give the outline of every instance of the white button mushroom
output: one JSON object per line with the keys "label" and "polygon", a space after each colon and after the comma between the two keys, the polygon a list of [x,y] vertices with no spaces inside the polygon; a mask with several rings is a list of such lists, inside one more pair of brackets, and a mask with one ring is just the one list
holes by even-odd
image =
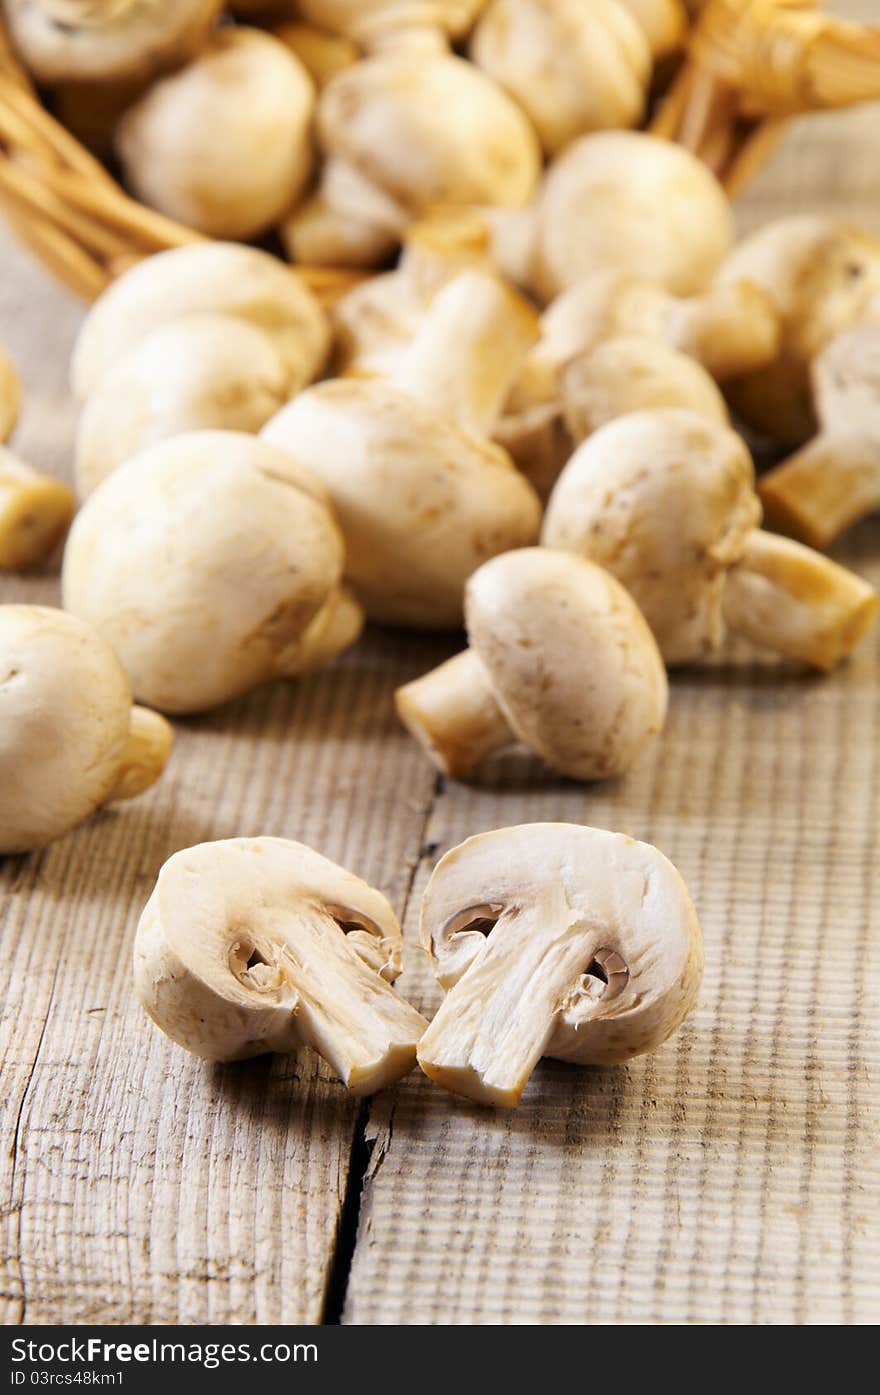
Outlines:
{"label": "white button mushroom", "polygon": [[682,147],[641,132],[614,131],[589,134],[571,143],[550,166],[533,206],[525,210],[487,210],[496,238],[496,254],[504,271],[546,301],[585,276],[597,270],[618,270],[653,281],[674,295],[687,296],[704,290],[733,243],[733,217],[725,192],[707,167]]}
{"label": "white button mushroom", "polygon": [[332,34],[321,28],[301,23],[285,23],[273,30],[275,37],[289,48],[303,65],[319,91],[337,74],[357,62],[361,55],[357,46],[346,38]]}
{"label": "white button mushroom", "polygon": [[2,8],[16,47],[28,69],[42,82],[147,78],[193,54],[204,41],[224,4],[220,0],[98,0],[3,0]]}
{"label": "white button mushroom", "polygon": [[632,766],[652,735],[663,729],[667,704],[667,682],[662,660],[648,626],[630,596],[608,572],[581,559],[538,547],[509,552],[482,566],[470,579],[466,587],[465,616],[470,648],[424,676],[397,690],[397,713],[441,771],[455,777],[466,775],[486,756],[519,741],[541,756],[551,768],[575,779],[590,780],[620,775]]}
{"label": "white button mushroom", "polygon": [[235,1060],[270,1052],[293,1052],[305,1044],[315,1049],[355,1095],[366,1095],[396,1081],[415,1065],[417,1044],[427,1022],[389,986],[400,974],[401,929],[387,899],[368,884],[302,844],[278,838],[260,837],[206,843],[178,852],[165,863],[137,928],[134,961],[135,990],[150,1017],[170,1038],[194,1054],[210,1060]]}
{"label": "white button mushroom", "polygon": [[0,343],[0,443],[7,440],[12,433],[18,418],[21,402],[21,390],[19,378],[13,362]]}
{"label": "white button mushroom", "polygon": [[158,327],[189,314],[205,312],[228,315],[247,321],[270,335],[283,360],[292,394],[318,374],[330,348],[331,332],[328,317],[297,275],[277,258],[259,250],[234,244],[205,242],[165,251],[142,261],[125,273],[98,298],[86,317],[75,345],[71,370],[73,391],[80,400],[88,396],[127,351]]}
{"label": "white button mushroom", "polygon": [[826,548],[851,525],[880,509],[880,325],[865,322],[835,337],[813,362],[811,378],[821,433],[788,460],[765,475],[759,483],[759,492],[770,524],[817,548]]}
{"label": "white button mushroom", "polygon": [[576,137],[590,131],[638,126],[642,118],[651,70],[651,53],[644,30],[617,0],[490,0],[472,35],[469,48],[471,59],[512,95],[532,120],[546,154],[551,156]]}
{"label": "white button mushroom", "polygon": [[74,513],[75,503],[71,489],[61,481],[39,473],[20,460],[7,449],[0,447],[0,568],[11,569],[26,567],[42,562],[51,554],[66,532]]}
{"label": "white button mushroom", "polygon": [[687,9],[681,0],[618,0],[638,22],[647,37],[653,55],[658,58],[663,57],[680,48],[686,36],[688,23]]}
{"label": "white button mushroom", "polygon": [[816,432],[816,423],[809,383],[809,364],[833,337],[859,320],[880,288],[880,239],[863,230],[821,216],[794,216],[775,221],[742,242],[722,267],[717,278],[722,285],[747,279],[764,288],[773,298],[781,317],[783,337],[776,361],[728,386],[733,409],[752,427],[791,446],[799,446]]}
{"label": "white button mushroom", "polygon": [[536,1065],[544,1055],[580,1064],[615,1064],[657,1049],[682,1023],[695,1005],[703,970],[702,936],[696,912],[680,874],[656,848],[620,834],[587,827],[553,823],[523,825],[474,836],[439,860],[422,903],[421,939],[447,995],[419,1044],[418,1059],[423,1071],[446,1089],[484,1104],[515,1108]]}
{"label": "white button mushroom", "polygon": [[328,488],[346,541],[346,574],[373,619],[388,623],[447,629],[461,624],[464,582],[488,557],[535,540],[540,524],[540,501],[503,451],[485,438],[522,358],[535,336],[535,316],[523,302],[493,277],[469,271],[448,284],[436,298],[409,350],[399,361],[392,381],[344,379],[323,383],[301,394],[264,427],[262,436],[313,471]]}
{"label": "white button mushroom", "polygon": [[65,834],[108,802],[134,797],[150,787],[159,777],[171,752],[171,726],[157,714],[132,705],[131,692],[121,666],[107,643],[85,623],[61,611],[30,605],[0,605],[0,854],[23,852],[41,847]]}
{"label": "white button mushroom", "polygon": [[86,497],[116,467],[147,446],[186,432],[204,429],[220,429],[256,433],[302,386],[298,372],[292,381],[276,341],[258,326],[233,316],[202,313],[183,316],[155,329],[124,353],[117,364],[106,373],[87,400],[78,428],[75,462],[76,485],[80,497]]}
{"label": "white button mushroom", "polygon": [[370,57],[341,73],[320,92],[317,113],[318,140],[325,159],[318,193],[293,214],[281,230],[294,261],[371,266],[382,260],[399,241],[408,224],[438,204],[522,205],[532,196],[541,166],[538,140],[525,114],[480,69],[446,52],[404,48]]}
{"label": "white button mushroom", "polygon": [[[724,611],[729,624],[771,650],[819,667],[832,667],[861,639],[876,614],[872,588],[821,556],[767,533],[755,538],[762,510],[754,488],[754,468],[746,446],[732,430],[687,411],[670,409],[633,413],[600,429],[576,451],[554,487],[544,519],[542,542],[548,547],[566,549],[607,567],[627,588],[641,608],[668,663],[688,662],[716,648],[722,637],[726,584],[736,568],[736,598]],[[747,618],[749,597],[755,598],[756,606]]]}
{"label": "white button mushroom", "polygon": [[432,32],[457,40],[467,32],[487,0],[296,0],[299,13],[314,24],[349,38],[363,48],[369,49],[423,40],[431,37]]}
{"label": "white button mushroom", "polygon": [[305,69],[289,48],[267,33],[241,28],[221,29],[201,54],[183,70],[161,80],[125,113],[118,127],[116,146],[128,184],[142,201],[210,237],[248,239],[270,228],[291,210],[309,178],[313,157],[311,129],[315,89]]}
{"label": "white button mushroom", "polygon": [[321,485],[304,469],[265,442],[240,433],[204,431],[176,437],[148,449],[115,470],[89,498],[74,523],[65,552],[62,581],[65,608],[93,624],[117,652],[138,697],[169,712],[202,712],[275,677],[290,676],[331,657],[357,637],[362,615],[353,601],[338,594],[345,550]]}

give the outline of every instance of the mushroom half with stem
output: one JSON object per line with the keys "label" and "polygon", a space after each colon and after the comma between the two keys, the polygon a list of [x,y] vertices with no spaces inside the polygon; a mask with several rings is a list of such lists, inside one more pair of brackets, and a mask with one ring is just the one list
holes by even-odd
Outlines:
{"label": "mushroom half with stem", "polygon": [[465,597],[465,618],[470,648],[395,693],[398,715],[442,772],[458,778],[467,774],[484,758],[519,741],[542,757],[551,768],[574,779],[591,780],[621,775],[633,765],[651,736],[664,727],[668,695],[666,675],[657,645],[635,602],[607,570],[574,557],[538,547],[509,552],[485,564],[468,580]]}
{"label": "mushroom half with stem", "polygon": [[62,583],[65,608],[93,624],[115,648],[138,697],[165,711],[183,713],[207,710],[273,678],[293,676],[327,661],[357,638],[362,622],[360,606],[340,587],[345,548],[323,487],[308,471],[266,442],[239,432],[203,431],[172,438],[140,453],[114,471],[86,501],[71,530],[64,556]]}
{"label": "mushroom half with stem", "polygon": [[[859,642],[876,618],[877,596],[869,584],[809,549],[793,550],[788,540],[757,531],[762,509],[754,488],[754,466],[745,444],[732,430],[684,410],[657,410],[632,414],[604,426],[577,450],[555,485],[545,516],[541,540],[547,547],[564,549],[608,567],[634,597],[652,628],[667,664],[690,662],[719,647],[724,619],[764,647],[822,669],[832,668]],[[734,568],[737,601],[725,606],[726,584]],[[764,600],[772,587],[774,604]],[[749,615],[749,596],[757,602]]]}
{"label": "mushroom half with stem", "polygon": [[682,1023],[694,1006],[703,971],[702,935],[696,912],[681,875],[656,848],[615,832],[553,822],[505,828],[473,837],[444,855],[433,872],[422,901],[421,939],[447,996],[418,1045],[420,1068],[442,1087],[483,1104],[515,1108],[536,1065],[544,1055],[579,1064],[616,1064],[657,1049]]}
{"label": "mushroom half with stem", "polygon": [[71,489],[60,480],[37,472],[4,447],[0,446],[0,569],[14,569],[32,566],[43,561],[52,553],[67,531],[75,510],[75,501]]}
{"label": "mushroom half with stem", "polygon": [[461,273],[436,296],[410,348],[400,358],[390,379],[342,379],[325,382],[299,395],[263,428],[262,437],[308,467],[327,487],[346,542],[346,576],[374,621],[431,628],[452,628],[461,624],[464,581],[488,557],[535,541],[540,525],[539,499],[502,449],[486,439],[519,365],[536,335],[536,317],[520,298],[493,277],[476,271]]}
{"label": "mushroom half with stem", "polygon": [[814,547],[824,549],[856,522],[880,510],[880,325],[866,321],[838,335],[813,361],[811,377],[821,433],[798,452],[763,476],[757,486],[770,524]]}
{"label": "mushroom half with stem", "polygon": [[61,611],[33,605],[2,605],[0,613],[0,854],[24,852],[41,847],[65,834],[107,803],[131,798],[147,790],[160,776],[171,751],[172,733],[169,724],[157,714],[132,704],[131,692],[124,671],[108,644],[86,623]]}
{"label": "mushroom half with stem", "polygon": [[176,853],[164,865],[137,927],[134,958],[135,992],[151,1018],[175,1042],[204,1059],[227,1061],[310,1046],[322,1056],[352,1093],[365,1096],[397,1080],[415,1066],[417,1042],[428,1024],[391,986],[401,971],[402,932],[390,904],[378,890],[302,844],[279,838],[259,837],[205,843]]}

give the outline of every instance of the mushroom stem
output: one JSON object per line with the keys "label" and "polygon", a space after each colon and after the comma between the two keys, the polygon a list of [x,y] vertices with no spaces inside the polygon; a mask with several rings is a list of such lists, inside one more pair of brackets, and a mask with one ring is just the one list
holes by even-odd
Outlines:
{"label": "mushroom stem", "polygon": [[0,568],[15,568],[33,565],[45,559],[53,550],[68,528],[75,509],[74,497],[69,487],[60,481],[40,474],[18,460],[7,451],[0,449]]}
{"label": "mushroom stem", "polygon": [[358,640],[364,625],[364,613],[361,605],[348,588],[338,588],[330,597],[311,622],[299,640],[287,650],[283,651],[278,660],[278,673],[280,677],[293,677],[321,668]]}
{"label": "mushroom stem", "polygon": [[698,297],[671,299],[666,315],[666,341],[673,347],[697,360],[719,382],[759,369],[774,361],[779,352],[781,332],[779,315],[768,293],[749,281],[719,283]]}
{"label": "mushroom stem", "polygon": [[875,621],[880,599],[872,586],[852,572],[800,543],[758,529],[749,534],[743,558],[728,571],[723,595],[725,619],[730,628],[762,646],[825,671],[832,669],[860,643]]}
{"label": "mushroom stem", "polygon": [[540,226],[535,204],[518,207],[500,207],[483,210],[493,260],[505,277],[521,287],[531,288],[537,256]]}
{"label": "mushroom stem", "polygon": [[594,955],[604,944],[602,927],[595,926],[595,950],[584,949],[583,922],[567,903],[562,887],[551,884],[543,889],[537,903],[505,910],[489,933],[486,948],[447,995],[419,1044],[418,1059],[423,1071],[444,1088],[479,1102],[505,1108],[515,1108],[537,1063],[545,1053],[552,1038],[566,989],[589,971]]}
{"label": "mushroom stem", "polygon": [[486,669],[475,650],[467,649],[428,673],[396,690],[395,702],[401,720],[444,774],[456,778],[466,775],[487,756],[513,743],[516,738],[494,695]]}
{"label": "mushroom stem", "polygon": [[758,487],[768,523],[816,548],[825,549],[852,524],[880,509],[880,442],[862,433],[829,432],[821,435],[762,478]]}
{"label": "mushroom stem", "polygon": [[166,719],[152,710],[136,705],[131,708],[129,732],[114,786],[106,797],[105,803],[128,800],[139,795],[148,789],[158,780],[166,765],[173,745],[173,729]]}
{"label": "mushroom stem", "polygon": [[466,432],[480,439],[489,436],[525,355],[540,337],[537,316],[524,300],[495,277],[478,270],[466,270],[442,288],[434,298],[415,337],[391,377],[397,386],[441,413],[451,416]]}

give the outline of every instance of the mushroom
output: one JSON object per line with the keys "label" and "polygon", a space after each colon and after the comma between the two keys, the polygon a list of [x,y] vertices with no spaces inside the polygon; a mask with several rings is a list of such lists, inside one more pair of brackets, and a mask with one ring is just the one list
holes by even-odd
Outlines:
{"label": "mushroom", "polygon": [[21,388],[19,378],[13,362],[0,343],[0,443],[7,440],[12,433],[17,421],[21,404]]}
{"label": "mushroom", "polygon": [[124,114],[117,129],[116,148],[129,186],[143,202],[195,229],[215,238],[247,239],[269,229],[291,210],[307,182],[313,161],[311,130],[315,90],[306,70],[288,47],[262,31],[236,27],[220,30],[198,57],[182,70],[159,81]]}
{"label": "mushroom", "polygon": [[263,428],[262,437],[308,467],[328,488],[347,545],[346,575],[373,620],[435,629],[461,624],[464,582],[490,556],[535,541],[540,524],[540,501],[501,448],[485,439],[523,356],[535,337],[535,315],[517,295],[486,274],[471,270],[454,279],[435,298],[409,351],[400,358],[391,379],[341,379],[324,382],[300,394]]}
{"label": "mushroom", "polygon": [[399,242],[408,224],[437,204],[523,205],[532,195],[540,172],[540,148],[533,128],[520,108],[479,69],[446,51],[405,46],[372,56],[338,74],[320,93],[317,110],[317,134],[324,160],[318,192],[287,220],[281,229],[290,255],[295,261],[368,266],[380,263]]}
{"label": "mushroom", "polygon": [[2,7],[14,44],[28,69],[42,83],[147,79],[192,55],[203,44],[223,5],[223,0],[2,0]]}
{"label": "mushroom", "polygon": [[551,156],[584,132],[637,126],[642,118],[651,70],[651,54],[646,35],[634,17],[616,0],[490,0],[471,36],[469,50],[472,60],[518,102],[532,120],[546,155]]}
{"label": "mushroom", "polygon": [[[861,638],[874,618],[873,590],[817,553],[793,552],[788,541],[769,534],[754,535],[761,518],[751,458],[742,439],[729,429],[689,411],[668,409],[633,413],[601,428],[575,452],[556,484],[545,515],[541,539],[546,547],[565,549],[607,567],[624,584],[642,610],[668,664],[688,662],[718,647],[722,636],[724,599],[731,568],[737,568],[735,600],[724,611],[728,624],[771,650],[825,669],[840,660]],[[748,597],[761,602],[748,617]],[[772,605],[765,600],[772,586]]]}
{"label": "mushroom", "polygon": [[428,43],[436,36],[458,39],[467,33],[486,0],[297,0],[297,9],[304,18],[318,26],[349,38],[361,48],[368,49]]}
{"label": "mushroom", "polygon": [[687,34],[688,14],[682,0],[618,0],[637,20],[647,38],[654,58],[661,58],[680,49]]}
{"label": "mushroom", "polygon": [[300,23],[284,23],[273,31],[276,38],[291,50],[306,70],[318,91],[340,72],[354,65],[361,56],[357,46],[346,38],[331,34],[320,28]]}
{"label": "mushroom", "polygon": [[142,261],[126,272],[97,299],[84,321],[74,349],[71,371],[73,391],[80,400],[85,399],[128,350],[157,328],[188,314],[205,312],[229,315],[249,322],[269,334],[282,358],[292,394],[318,374],[329,351],[331,334],[328,318],[299,277],[276,257],[256,249],[233,244],[204,242],[165,251]]}
{"label": "mushroom", "polygon": [[0,854],[27,852],[61,837],[107,803],[134,797],[149,788],[160,777],[172,747],[170,724],[153,712],[134,706],[123,669],[107,643],[85,623],[61,611],[36,605],[0,605]]}
{"label": "mushroom", "polygon": [[817,429],[809,381],[809,365],[833,337],[862,318],[873,296],[880,292],[880,238],[827,217],[800,215],[775,221],[741,243],[717,273],[720,286],[747,279],[764,288],[772,297],[781,316],[782,336],[780,350],[775,361],[728,384],[728,395],[735,412],[752,428],[793,447],[803,444]]}
{"label": "mushroom", "polygon": [[681,1024],[694,1007],[703,972],[702,934],[695,909],[679,871],[654,847],[618,833],[563,823],[539,823],[495,830],[471,838],[446,853],[435,868],[423,897],[420,936],[446,996],[418,1046],[421,1070],[444,1088],[483,1104],[515,1108],[536,1065],[544,1055],[578,1064],[611,1065],[657,1049]]}
{"label": "mushroom", "polygon": [[880,325],[866,322],[837,335],[813,362],[811,378],[821,430],[819,435],[784,463],[766,473],[757,486],[770,524],[822,550],[850,526],[880,509]]}
{"label": "mushroom", "polygon": [[299,371],[292,381],[275,340],[257,325],[233,316],[204,313],[183,316],[160,326],[135,343],[105,375],[88,398],[79,423],[75,464],[77,491],[84,499],[112,470],[145,447],[193,430],[218,429],[256,433],[302,385]]}
{"label": "mushroom", "polygon": [[703,291],[733,244],[733,221],[729,202],[720,184],[706,166],[681,146],[638,131],[610,131],[584,135],[567,147],[549,167],[534,203],[527,209],[487,210],[485,216],[492,229],[496,257],[505,273],[546,302],[583,277],[597,270],[621,271],[648,279],[674,295],[687,296]]}
{"label": "mushroom", "polygon": [[259,836],[204,843],[175,853],[164,865],[137,927],[134,957],[135,992],[151,1018],[172,1040],[203,1059],[226,1061],[312,1046],[354,1095],[367,1095],[396,1081],[415,1065],[417,1042],[428,1024],[391,986],[400,973],[403,936],[391,906],[381,892],[299,842]]}
{"label": "mushroom", "polygon": [[93,624],[117,652],[138,697],[165,711],[181,713],[204,711],[276,677],[290,677],[331,657],[356,639],[362,616],[354,601],[338,594],[345,552],[323,488],[308,470],[258,438],[234,432],[202,431],[172,438],[147,449],[116,469],[87,500],[72,528],[64,555],[62,582],[65,608]]}
{"label": "mushroom", "polygon": [[468,580],[465,597],[465,618],[470,648],[397,691],[396,706],[401,719],[444,775],[465,776],[485,757],[518,741],[540,755],[550,768],[577,780],[593,780],[622,774],[634,764],[651,735],[663,729],[667,704],[667,679],[657,645],[633,600],[609,572],[576,557],[538,547],[509,552],[485,564]]}
{"label": "mushroom", "polygon": [[0,447],[0,569],[13,569],[26,567],[42,562],[51,554],[66,532],[74,513],[75,503],[71,490],[61,481],[39,473],[20,460],[7,449]]}

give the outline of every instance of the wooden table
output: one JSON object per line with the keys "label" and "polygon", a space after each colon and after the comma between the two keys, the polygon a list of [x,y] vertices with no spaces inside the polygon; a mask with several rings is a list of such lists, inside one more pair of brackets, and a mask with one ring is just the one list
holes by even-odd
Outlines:
{"label": "wooden table", "polygon": [[[40,854],[0,862],[2,989],[0,1140],[0,1300],[5,1321],[99,1323],[871,1322],[880,1318],[880,1156],[877,1121],[880,817],[880,642],[873,640],[833,678],[811,678],[735,646],[707,667],[676,676],[668,730],[628,779],[590,788],[549,779],[528,756],[508,755],[470,786],[440,781],[392,716],[393,687],[453,650],[454,641],[377,631],[333,668],[301,683],[269,687],[210,716],[177,723],[177,748],[166,776],[147,797],[105,813]],[[405,923],[410,954],[402,987],[429,1012],[439,998],[415,939],[418,901],[437,856],[469,833],[534,819],[565,819],[618,829],[659,844],[688,878],[704,924],[708,965],[698,1011],[666,1048],[625,1068],[584,1070],[544,1063],[516,1114],[494,1114],[451,1098],[416,1074],[360,1109],[311,1055],[213,1068],[188,1057],[152,1027],[132,998],[130,960],[134,925],[164,859],[197,840],[264,833],[300,838],[386,890]],[[67,470],[74,420],[64,372],[81,311],[0,234],[0,336],[18,357],[29,395],[18,448],[43,467]],[[803,126],[740,208],[744,228],[796,207],[838,209],[880,227],[875,155],[880,114],[873,112]],[[855,531],[838,554],[880,583],[880,526]],[[2,600],[57,601],[56,577],[0,580]]]}

